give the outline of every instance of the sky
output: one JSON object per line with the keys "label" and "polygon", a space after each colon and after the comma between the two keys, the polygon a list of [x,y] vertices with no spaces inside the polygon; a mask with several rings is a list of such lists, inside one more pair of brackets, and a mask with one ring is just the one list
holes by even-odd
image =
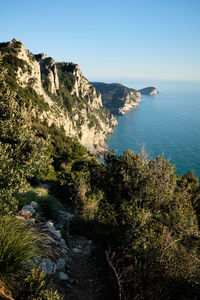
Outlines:
{"label": "sky", "polygon": [[122,78],[179,80],[200,80],[200,0],[98,0],[33,0],[1,0],[0,5],[0,35],[2,43],[16,37],[33,53],[45,53],[58,61],[64,61],[78,63],[84,75],[91,80],[101,79],[114,80]]}

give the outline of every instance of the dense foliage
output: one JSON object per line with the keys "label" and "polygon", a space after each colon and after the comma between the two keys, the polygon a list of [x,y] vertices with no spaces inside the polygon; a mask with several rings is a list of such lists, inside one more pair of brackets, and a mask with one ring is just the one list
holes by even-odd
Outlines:
{"label": "dense foliage", "polygon": [[17,204],[14,194],[22,188],[23,188],[26,183],[27,178],[33,176],[35,172],[38,172],[40,168],[44,168],[49,162],[47,151],[48,145],[43,139],[36,137],[30,128],[30,124],[25,114],[20,109],[15,100],[15,94],[6,88],[4,81],[1,81],[0,102],[0,200],[1,198],[0,207],[0,214],[6,214],[15,212],[17,208]]}
{"label": "dense foliage", "polygon": [[77,217],[88,224],[83,229],[89,228],[89,232],[93,231],[93,235],[105,240],[104,245],[107,249],[107,258],[115,284],[114,289],[120,299],[195,299],[200,291],[199,250],[199,244],[200,240],[198,220],[199,216],[199,185],[198,180],[192,173],[176,178],[174,166],[160,157],[150,160],[143,154],[135,154],[128,150],[122,156],[118,157],[109,153],[105,158],[105,166],[98,167],[90,173],[91,177],[82,181],[78,190],[77,211]]}

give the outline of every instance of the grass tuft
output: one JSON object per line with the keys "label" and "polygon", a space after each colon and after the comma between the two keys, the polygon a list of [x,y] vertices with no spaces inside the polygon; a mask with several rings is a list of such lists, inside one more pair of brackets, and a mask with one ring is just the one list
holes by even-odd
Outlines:
{"label": "grass tuft", "polygon": [[43,256],[47,249],[44,243],[45,237],[41,234],[37,232],[35,228],[30,228],[26,223],[13,217],[9,216],[5,216],[0,218],[0,280],[6,285],[14,281],[23,274],[23,272],[28,270],[31,262],[36,256]]}

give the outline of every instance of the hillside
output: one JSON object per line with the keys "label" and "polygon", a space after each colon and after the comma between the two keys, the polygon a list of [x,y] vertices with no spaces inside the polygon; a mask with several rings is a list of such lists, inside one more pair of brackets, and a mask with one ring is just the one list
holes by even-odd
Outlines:
{"label": "hillside", "polygon": [[140,102],[140,93],[134,89],[131,89],[121,84],[116,83],[106,84],[108,83],[96,82],[92,82],[92,83],[96,89],[96,90],[100,92],[102,96],[102,101],[103,105],[109,109],[112,113],[117,114],[124,115],[126,111],[127,111],[137,106]]}
{"label": "hillside", "polygon": [[117,121],[102,104],[101,96],[82,74],[80,68],[77,64],[61,62],[56,64],[52,57],[48,57],[44,54],[33,55],[29,50],[25,49],[24,45],[15,38],[10,42],[0,43],[1,66],[6,74],[6,81],[8,86],[18,94],[16,98],[21,107],[26,108],[32,121],[39,123],[46,122],[50,127],[53,123],[59,128],[63,128],[67,136],[74,136],[90,151],[97,154],[105,151],[105,139],[107,134],[112,132],[112,127],[117,125]]}

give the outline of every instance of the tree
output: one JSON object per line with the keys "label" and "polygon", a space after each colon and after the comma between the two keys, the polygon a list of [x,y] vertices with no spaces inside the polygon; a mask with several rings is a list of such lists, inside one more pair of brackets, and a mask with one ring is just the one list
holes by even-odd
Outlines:
{"label": "tree", "polygon": [[49,158],[47,154],[48,143],[41,138],[37,138],[30,128],[30,121],[26,112],[21,110],[19,106],[15,100],[16,94],[9,89],[4,80],[3,75],[1,75],[0,82],[0,157],[0,214],[11,214],[17,210],[17,201],[15,198],[15,193],[25,186],[27,178],[32,176],[40,169],[44,168],[49,162]]}
{"label": "tree", "polygon": [[[135,154],[130,151],[126,151],[123,156],[117,157],[113,154],[108,154],[105,159],[106,170],[101,187],[104,191],[105,199],[114,208],[113,221],[113,229],[110,238],[111,249],[108,258],[109,265],[112,265],[111,273],[115,276],[116,286],[120,286],[121,299],[172,299],[176,298],[187,299],[194,299],[200,290],[199,251],[199,245],[200,241],[198,227],[197,216],[192,204],[197,201],[193,192],[198,190],[197,179],[190,174],[177,183],[174,166],[160,157],[150,160],[140,154]],[[106,214],[105,210],[102,215]]]}

